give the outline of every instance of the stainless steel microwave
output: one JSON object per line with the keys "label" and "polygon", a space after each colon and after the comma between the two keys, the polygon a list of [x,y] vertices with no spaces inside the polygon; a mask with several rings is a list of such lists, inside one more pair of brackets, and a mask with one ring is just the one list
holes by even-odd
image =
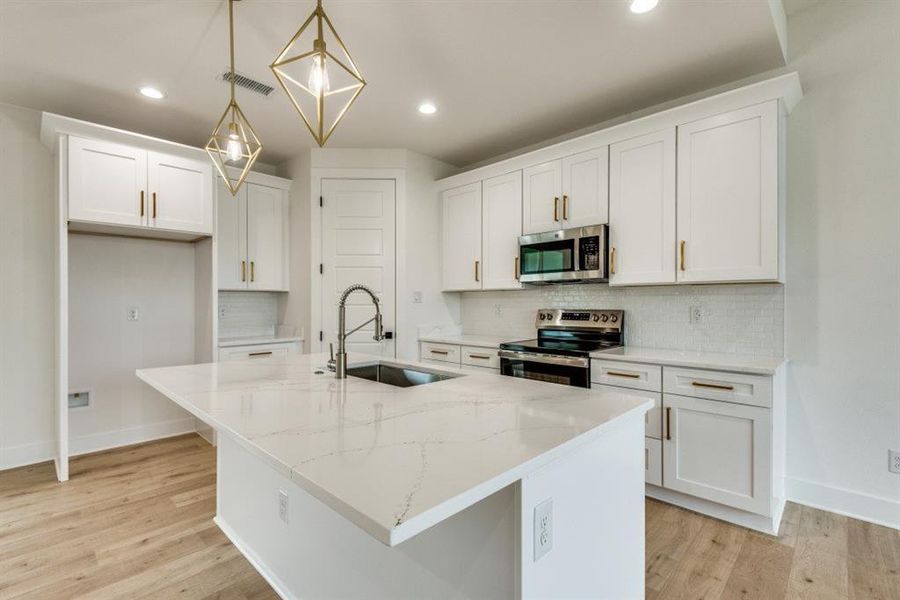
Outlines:
{"label": "stainless steel microwave", "polygon": [[594,226],[569,229],[522,236],[519,239],[520,282],[534,284],[607,282],[608,224]]}

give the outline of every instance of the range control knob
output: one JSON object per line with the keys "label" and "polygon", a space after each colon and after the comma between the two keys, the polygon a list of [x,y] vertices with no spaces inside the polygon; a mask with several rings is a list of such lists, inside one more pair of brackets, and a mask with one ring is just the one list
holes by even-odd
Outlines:
{"label": "range control knob", "polygon": [[546,318],[549,322],[549,320],[553,320],[553,314],[549,313],[546,314]]}
{"label": "range control knob", "polygon": [[543,313],[539,313],[539,318],[542,322],[543,321],[546,319],[546,315]]}
{"label": "range control knob", "polygon": [[592,320],[595,322],[599,321],[600,320],[600,316],[597,314],[593,314],[592,316]]}
{"label": "range control knob", "polygon": [[609,315],[605,314],[604,313],[601,317],[601,319],[604,323],[608,321],[609,319]]}
{"label": "range control knob", "polygon": [[617,323],[618,319],[617,314],[616,316],[615,314],[611,316],[611,322],[615,323],[616,321]]}

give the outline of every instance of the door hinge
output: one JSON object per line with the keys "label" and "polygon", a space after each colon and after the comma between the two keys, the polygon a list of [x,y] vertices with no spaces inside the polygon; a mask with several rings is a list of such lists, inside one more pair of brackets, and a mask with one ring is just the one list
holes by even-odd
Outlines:
{"label": "door hinge", "polygon": [[319,198],[319,203],[320,207],[323,207],[323,198],[321,195]]}
{"label": "door hinge", "polygon": [[320,331],[319,334],[319,340],[322,341],[324,340],[323,331]]}
{"label": "door hinge", "polygon": [[324,268],[323,263],[320,263],[320,267],[319,270],[320,274],[323,274],[324,272]]}

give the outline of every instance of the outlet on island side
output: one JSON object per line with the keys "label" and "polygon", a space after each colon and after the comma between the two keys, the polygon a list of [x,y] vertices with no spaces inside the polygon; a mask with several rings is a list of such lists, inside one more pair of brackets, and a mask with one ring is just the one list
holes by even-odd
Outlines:
{"label": "outlet on island side", "polygon": [[889,450],[889,471],[895,474],[900,474],[900,450]]}
{"label": "outlet on island side", "polygon": [[552,499],[548,499],[535,507],[534,512],[534,520],[533,531],[534,539],[533,543],[534,547],[534,561],[538,560],[546,554],[552,549],[553,535]]}
{"label": "outlet on island side", "polygon": [[282,490],[279,490],[278,495],[278,511],[279,519],[286,524],[288,523],[288,497],[287,493]]}
{"label": "outlet on island side", "polygon": [[697,305],[690,307],[690,313],[689,315],[691,324],[697,324],[702,322],[704,318],[705,314],[704,307]]}

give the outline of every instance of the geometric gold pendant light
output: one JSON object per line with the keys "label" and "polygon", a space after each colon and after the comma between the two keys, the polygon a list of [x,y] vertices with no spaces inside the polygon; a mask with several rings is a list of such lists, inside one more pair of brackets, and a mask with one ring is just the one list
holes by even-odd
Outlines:
{"label": "geometric gold pendant light", "polygon": [[[322,7],[322,0],[317,0],[317,6],[270,66],[274,74],[306,126],[319,146],[323,146],[366,84],[346,47]],[[315,20],[315,27],[310,26]]]}
{"label": "geometric gold pendant light", "polygon": [[[234,38],[233,0],[228,0],[229,14],[230,58],[230,80],[231,94],[229,103],[217,124],[205,148],[232,195],[236,194],[262,150],[262,144],[235,99]],[[228,172],[233,168],[238,176],[233,176]]]}

